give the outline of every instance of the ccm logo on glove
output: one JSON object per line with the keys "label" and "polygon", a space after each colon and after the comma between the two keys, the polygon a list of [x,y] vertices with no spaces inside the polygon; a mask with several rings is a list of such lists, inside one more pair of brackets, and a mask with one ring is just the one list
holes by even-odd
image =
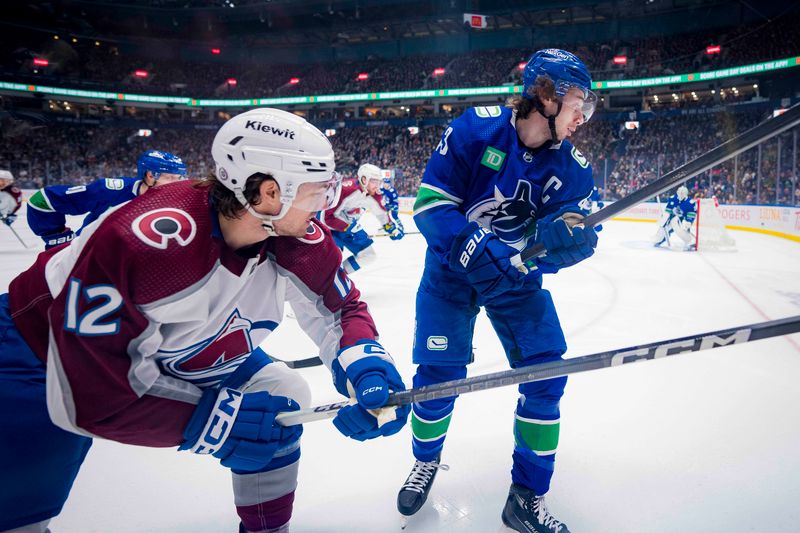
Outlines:
{"label": "ccm logo on glove", "polygon": [[481,228],[471,236],[462,253],[459,260],[460,264],[466,269],[472,256],[476,248],[478,243],[480,243],[484,237],[490,233],[489,231],[483,228]]}

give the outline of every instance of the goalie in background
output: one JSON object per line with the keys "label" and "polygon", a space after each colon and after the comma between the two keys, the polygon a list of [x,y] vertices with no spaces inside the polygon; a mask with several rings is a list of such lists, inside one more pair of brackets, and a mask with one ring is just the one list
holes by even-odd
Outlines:
{"label": "goalie in background", "polygon": [[654,246],[658,247],[665,243],[668,248],[670,244],[669,237],[674,232],[684,243],[683,251],[690,251],[695,250],[695,236],[690,232],[696,217],[696,210],[694,201],[689,198],[687,186],[680,186],[675,194],[670,197],[659,220],[659,227],[653,239]]}

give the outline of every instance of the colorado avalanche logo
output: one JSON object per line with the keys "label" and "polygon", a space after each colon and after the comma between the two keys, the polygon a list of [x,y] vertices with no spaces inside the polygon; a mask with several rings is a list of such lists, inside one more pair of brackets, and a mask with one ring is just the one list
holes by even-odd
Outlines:
{"label": "colorado avalanche logo", "polygon": [[242,318],[238,310],[234,311],[215,335],[187,348],[177,351],[160,351],[159,363],[166,373],[182,379],[196,383],[205,383],[210,384],[219,381],[238,367],[253,349],[250,332],[254,324],[249,320]]}
{"label": "colorado avalanche logo", "polygon": [[529,181],[519,179],[513,196],[506,198],[496,185],[493,198],[485,200],[469,210],[467,216],[470,221],[476,221],[482,226],[488,228],[507,244],[520,250],[524,248],[526,239],[535,221],[537,207],[533,199],[534,187]]}
{"label": "colorado avalanche logo", "polygon": [[186,246],[192,241],[196,233],[196,222],[184,211],[173,208],[161,208],[142,214],[133,221],[132,228],[135,235],[146,244],[155,248],[166,249],[172,238],[181,246]]}
{"label": "colorado avalanche logo", "polygon": [[309,244],[315,244],[320,242],[324,239],[325,235],[321,228],[313,221],[309,221],[309,224],[306,231],[306,236],[297,238],[302,242]]}

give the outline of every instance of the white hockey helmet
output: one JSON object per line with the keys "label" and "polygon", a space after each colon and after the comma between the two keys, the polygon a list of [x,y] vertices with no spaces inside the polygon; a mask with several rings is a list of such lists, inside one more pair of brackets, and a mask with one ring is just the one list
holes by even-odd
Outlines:
{"label": "white hockey helmet", "polygon": [[[262,220],[263,227],[271,234],[275,234],[272,222],[285,216],[291,206],[312,212],[328,209],[336,205],[341,191],[341,178],[335,171],[334,153],[331,143],[325,135],[303,118],[282,110],[271,108],[257,108],[238,115],[227,121],[218,131],[212,144],[212,156],[216,165],[216,177],[224,186],[233,191],[237,198],[252,215]],[[255,173],[267,174],[274,178],[280,188],[282,208],[277,215],[264,215],[256,212],[244,197],[246,180]],[[313,194],[297,195],[301,188],[319,189]],[[298,197],[306,199],[294,202]]]}
{"label": "white hockey helmet", "polygon": [[14,177],[11,171],[7,170],[0,170],[0,189],[6,186],[14,181]]}
{"label": "white hockey helmet", "polygon": [[682,185],[683,186],[678,187],[677,191],[677,195],[679,199],[680,200],[684,200],[688,197],[689,193],[687,187]]}
{"label": "white hockey helmet", "polygon": [[375,181],[379,189],[382,181],[382,172],[380,168],[372,164],[362,164],[357,171],[358,181],[363,191],[367,191],[368,182]]}

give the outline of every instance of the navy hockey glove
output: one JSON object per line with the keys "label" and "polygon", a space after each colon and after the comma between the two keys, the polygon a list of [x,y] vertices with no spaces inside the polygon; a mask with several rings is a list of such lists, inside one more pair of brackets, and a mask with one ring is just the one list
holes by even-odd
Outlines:
{"label": "navy hockey glove", "polygon": [[518,251],[502,242],[496,235],[481,227],[475,222],[469,222],[455,238],[452,244],[450,254],[450,267],[453,271],[466,273],[467,278],[476,291],[486,298],[496,297],[510,290],[521,287],[528,270],[521,262]]}
{"label": "navy hockey glove", "polygon": [[395,223],[391,221],[384,225],[383,229],[389,236],[391,240],[399,240],[403,238],[404,234],[404,229],[402,223],[398,219]]}
{"label": "navy hockey glove", "polygon": [[73,240],[75,236],[74,232],[69,228],[64,228],[61,232],[52,234],[46,235],[42,237],[45,243],[45,249],[49,249]]}
{"label": "navy hockey glove", "polygon": [[10,214],[0,219],[4,224],[8,226],[10,226],[15,222],[17,218],[17,214]]}
{"label": "navy hockey glove", "polygon": [[341,394],[355,398],[356,403],[340,409],[333,421],[336,428],[345,436],[361,441],[381,436],[387,436],[397,433],[406,423],[410,410],[410,405],[385,407],[390,392],[400,391],[406,388],[389,355],[376,341],[369,340],[341,350],[333,363],[335,386]]}
{"label": "navy hockey glove", "polygon": [[220,459],[223,466],[242,472],[258,472],[269,464],[277,450],[298,440],[302,432],[302,425],[284,427],[275,423],[275,417],[279,412],[299,410],[299,406],[295,401],[283,396],[274,396],[264,391],[246,393],[230,388],[209,388],[204,391],[201,400],[183,433],[184,439],[178,450],[188,450],[200,454],[210,454]]}
{"label": "navy hockey glove", "polygon": [[551,221],[541,221],[537,229],[537,242],[541,242],[545,246],[546,255],[539,258],[538,261],[560,268],[571,266],[593,255],[598,239],[596,232],[591,228],[586,228],[580,225],[574,225],[570,226],[564,217],[574,220],[578,217],[583,218],[580,214],[566,213],[560,217]]}

